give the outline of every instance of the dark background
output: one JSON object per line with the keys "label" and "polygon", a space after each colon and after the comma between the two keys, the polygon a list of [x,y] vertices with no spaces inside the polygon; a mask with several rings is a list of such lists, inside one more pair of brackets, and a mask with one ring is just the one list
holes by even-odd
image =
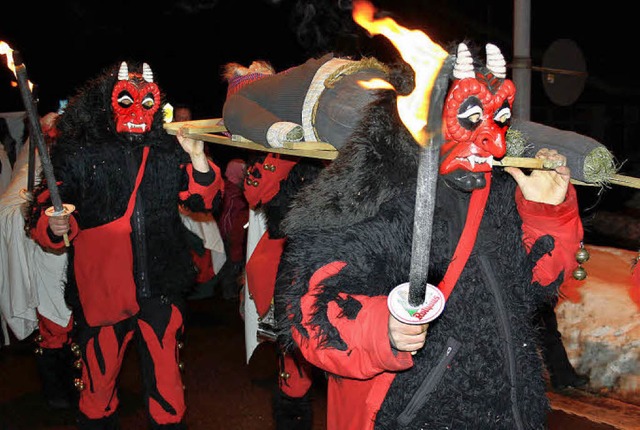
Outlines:
{"label": "dark background", "polygon": [[[268,59],[280,70],[300,63],[329,45],[332,49],[340,44],[340,38],[348,39],[348,54],[396,55],[382,36],[369,38],[352,22],[350,14],[351,1],[345,0],[200,0],[157,1],[115,0],[96,2],[73,0],[62,0],[40,4],[19,0],[4,3],[0,15],[0,38],[22,54],[31,81],[37,85],[42,112],[56,109],[58,100],[66,98],[83,82],[96,75],[105,67],[121,60],[136,59],[149,63],[170,100],[182,100],[192,103],[199,117],[214,117],[220,114],[226,86],[220,77],[221,65],[231,61],[247,64],[254,59]],[[573,39],[586,57],[589,81],[581,101],[627,98],[639,92],[635,81],[625,81],[636,77],[633,33],[636,27],[629,10],[610,7],[587,7],[584,2],[531,0],[531,53],[533,66],[540,66],[544,52],[555,39]],[[421,29],[442,45],[468,38],[480,43],[493,42],[500,47],[509,61],[512,57],[513,21],[513,4],[509,1],[487,0],[480,2],[456,0],[377,0],[372,3],[381,11],[391,14],[403,27]],[[21,109],[19,97],[5,97],[10,73],[2,69],[0,85],[3,98],[0,105],[4,110]],[[542,105],[547,103],[544,93],[533,91],[531,104]],[[298,10],[316,14],[306,23]],[[540,84],[541,73],[533,71],[532,85]],[[314,39],[298,33],[305,31],[322,35]],[[358,40],[341,35],[360,31]],[[612,1],[611,6],[624,6],[623,2]]]}
{"label": "dark background", "polygon": [[[147,61],[151,66],[156,79],[172,104],[189,103],[196,119],[220,118],[227,85],[221,78],[221,67],[228,62],[247,64],[256,59],[269,60],[279,72],[332,49],[339,54],[358,56],[373,55],[383,60],[398,58],[395,48],[382,36],[371,37],[351,19],[351,0],[127,0],[93,1],[63,0],[39,4],[18,0],[4,3],[0,12],[0,38],[22,54],[30,80],[36,84],[40,114],[58,109],[58,100],[68,98],[84,82],[100,73],[103,68],[123,60]],[[602,143],[615,155],[620,173],[640,178],[640,118],[637,55],[637,19],[624,1],[601,2],[594,5],[572,0],[531,0],[530,22],[531,76],[531,120],[551,126],[584,134]],[[390,15],[405,28],[422,30],[442,46],[468,39],[478,44],[492,42],[499,46],[509,63],[513,60],[514,3],[506,0],[486,0],[479,2],[459,0],[373,0],[373,5],[382,13]],[[556,105],[542,87],[543,73],[539,71],[549,47],[558,39],[568,39],[576,44],[586,66],[586,79],[574,102],[567,105]],[[582,206],[588,212],[595,208],[618,211],[636,195],[636,189],[613,185],[605,190],[583,190]],[[0,112],[24,110],[18,90],[9,86],[13,76],[6,67],[0,66]]]}

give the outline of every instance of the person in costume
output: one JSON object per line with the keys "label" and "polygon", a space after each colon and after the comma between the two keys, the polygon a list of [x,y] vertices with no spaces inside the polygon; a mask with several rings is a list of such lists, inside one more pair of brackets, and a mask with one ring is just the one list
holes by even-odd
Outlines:
{"label": "person in costume", "polygon": [[[271,153],[254,155],[244,170],[241,183],[243,195],[250,209],[258,213],[262,222],[262,234],[252,251],[247,254],[248,260],[245,267],[246,287],[255,306],[262,330],[274,334],[273,301],[276,276],[281,255],[286,239],[280,228],[281,221],[289,210],[290,203],[299,190],[311,183],[325,165],[324,161]],[[278,385],[272,398],[272,410],[277,430],[310,430],[312,426],[312,410],[310,392],[313,381],[312,368],[299,353],[287,354],[276,344],[277,357]],[[229,85],[225,107],[228,116],[238,118],[239,114],[227,106],[230,100],[240,97],[244,99],[244,94],[258,94],[266,88],[270,94],[279,94],[279,87],[260,86],[256,90],[255,85],[268,78],[272,82],[285,83],[281,78],[271,79],[275,71],[269,63],[262,60],[252,63],[248,68],[235,63],[226,64],[224,76]],[[264,107],[247,105],[242,107],[251,111],[240,113],[246,121],[225,124],[232,135],[245,135],[247,130],[253,126],[252,119],[256,110],[260,111]],[[268,98],[259,96],[263,101]],[[265,108],[269,110],[270,102]]]}
{"label": "person in costume", "polygon": [[149,65],[123,61],[106,70],[79,89],[57,121],[57,136],[50,157],[60,199],[65,203],[64,215],[49,214],[52,190],[45,177],[35,190],[27,221],[28,232],[44,248],[63,249],[67,238],[69,260],[65,293],[76,323],[74,339],[79,346],[82,377],[76,382],[80,391],[78,424],[80,429],[118,429],[118,393],[116,383],[127,347],[132,340],[139,351],[145,400],[152,429],[185,429],[185,404],[180,359],[184,330],[184,297],[194,285],[197,273],[190,253],[187,230],[180,218],[179,205],[196,212],[210,211],[219,204],[224,189],[220,169],[205,156],[204,143],[178,134],[177,139],[163,130],[163,107],[165,99]]}
{"label": "person in costume", "polygon": [[[8,187],[0,196],[0,306],[0,320],[7,323],[17,340],[23,340],[37,332],[33,338],[36,345],[34,352],[43,395],[48,405],[54,409],[69,409],[77,402],[77,393],[73,385],[75,371],[73,366],[74,358],[72,351],[73,346],[70,334],[73,326],[72,314],[64,299],[64,285],[67,256],[65,252],[47,252],[25,234],[24,210],[28,203],[30,174],[40,169],[39,156],[34,157],[35,165],[29,167],[30,136],[18,152]],[[51,111],[39,119],[45,144],[51,145],[55,138],[57,113]]]}
{"label": "person in costume", "polygon": [[[244,186],[244,194],[251,209],[263,215],[265,230],[250,255],[246,265],[246,284],[260,320],[261,329],[271,334],[275,332],[273,308],[274,289],[281,255],[286,243],[286,237],[283,233],[280,226],[290,207],[291,202],[299,191],[313,182],[326,164],[321,160],[269,153],[258,157],[248,169]],[[312,426],[311,388],[313,381],[313,367],[296,351],[287,354],[276,341],[278,374],[278,387],[274,393],[272,407],[277,430],[310,430]]]}
{"label": "person in costume", "polygon": [[243,283],[243,273],[246,256],[246,226],[249,215],[249,207],[242,190],[247,168],[245,160],[238,158],[232,158],[226,165],[224,174],[225,190],[221,213],[218,219],[218,224],[228,259],[220,272],[220,284],[223,298],[229,300],[238,300],[241,287]]}
{"label": "person in costume", "polygon": [[556,168],[525,173],[516,167],[492,168],[492,160],[504,157],[516,86],[506,77],[505,60],[496,45],[486,45],[486,63],[481,63],[465,44],[459,44],[448,56],[439,75],[452,79],[442,105],[442,137],[428,272],[429,283],[435,285],[447,299],[442,314],[428,324],[406,325],[391,315],[386,301],[393,288],[409,281],[420,147],[399,119],[396,94],[406,94],[413,86],[413,75],[393,74],[391,83],[398,91],[382,90],[364,113],[363,118],[336,158],[314,182],[297,195],[281,227],[288,240],[282,256],[275,291],[275,309],[279,338],[288,351],[299,350],[310,363],[328,373],[327,426],[330,430],[445,428],[504,429],[543,429],[549,407],[533,314],[540,304],[552,300],[563,281],[578,266],[574,257],[583,235],[576,194],[563,156],[554,150],[540,149],[536,157],[555,163]]}

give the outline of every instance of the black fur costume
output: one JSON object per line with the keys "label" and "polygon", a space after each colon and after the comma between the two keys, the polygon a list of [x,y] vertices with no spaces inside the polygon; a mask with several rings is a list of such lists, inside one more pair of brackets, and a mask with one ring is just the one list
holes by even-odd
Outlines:
{"label": "black fur costume", "polygon": [[300,158],[297,163],[291,170],[285,179],[280,182],[280,190],[272,199],[262,205],[261,208],[264,212],[266,220],[266,226],[271,238],[275,239],[279,239],[285,236],[281,226],[282,221],[290,209],[293,200],[297,193],[306,186],[313,182],[324,167],[324,163],[320,160]]}
{"label": "black fur costume", "polygon": [[[190,192],[190,177],[185,167],[192,160],[176,139],[163,129],[164,94],[159,93],[160,106],[154,115],[150,129],[140,134],[117,132],[112,103],[112,93],[118,79],[119,63],[84,85],[71,100],[57,122],[58,135],[50,155],[62,202],[75,205],[73,216],[77,221],[80,232],[112,222],[125,214],[142,159],[143,148],[150,147],[143,178],[138,189],[130,222],[132,228],[130,244],[133,252],[133,275],[139,312],[123,320],[91,326],[88,322],[89,308],[82,307],[74,270],[75,251],[73,240],[69,249],[69,262],[65,295],[77,323],[74,339],[80,347],[84,387],[80,399],[79,429],[117,429],[117,379],[120,369],[122,355],[131,339],[137,344],[143,378],[144,394],[152,428],[183,429],[184,393],[180,374],[178,350],[183,339],[185,294],[195,285],[197,272],[189,248],[190,233],[181,220],[178,205],[200,212],[217,208],[222,194],[217,191],[213,202],[205,202],[200,194]],[[50,199],[46,199],[46,182],[44,177],[29,210],[27,229],[33,232],[44,209],[51,205]],[[193,169],[192,180],[202,187],[212,187],[220,172],[217,167],[204,174]],[[139,71],[142,67],[138,64],[129,63],[129,70]],[[62,240],[47,230],[52,243]],[[142,81],[142,76],[133,73],[128,79]],[[189,197],[182,201],[179,193],[188,190]],[[123,271],[128,270],[124,259]]]}
{"label": "black fur costume", "polygon": [[[177,200],[178,192],[187,188],[188,178],[179,165],[190,160],[175,138],[163,129],[163,109],[156,111],[152,128],[147,134],[137,135],[133,142],[115,131],[111,102],[111,93],[117,78],[118,68],[115,66],[81,88],[57,121],[58,136],[50,154],[62,201],[76,205],[78,222],[81,229],[99,226],[120,217],[124,214],[131,193],[144,146],[150,146],[151,150],[138,195],[135,213],[140,215],[141,224],[132,223],[135,267],[139,296],[146,297],[164,295],[178,298],[194,285],[195,268],[188,250],[188,231],[181,221],[178,210],[179,203],[194,211],[204,211],[204,203],[196,195],[192,200],[181,202]],[[69,257],[68,283],[66,290],[69,301],[73,308],[77,308],[72,259]],[[27,228],[33,228],[43,208],[50,206],[51,201],[31,207]],[[36,196],[46,189],[45,178],[34,192]],[[69,250],[72,256],[73,246]]]}
{"label": "black fur costume", "polygon": [[[544,426],[548,405],[535,333],[532,324],[532,313],[539,302],[556,293],[563,276],[545,288],[532,283],[532,269],[538,259],[555,248],[551,235],[540,238],[528,256],[522,243],[522,224],[514,200],[515,181],[505,172],[494,168],[491,192],[473,251],[440,317],[430,323],[426,344],[414,357],[414,366],[396,376],[377,415],[375,429],[540,429]],[[308,291],[310,277],[321,267],[334,261],[343,261],[348,264],[335,276],[324,280],[312,322],[320,327],[324,348],[349,349],[326,315],[328,303],[336,299],[346,318],[354,318],[362,307],[356,299],[337,300],[338,292],[371,296],[386,295],[396,286],[409,280],[418,157],[418,146],[397,115],[395,92],[386,91],[370,106],[357,130],[340,154],[296,200],[283,224],[288,240],[282,259],[276,290],[276,312],[280,338],[289,348],[296,348],[290,333],[292,324],[306,337],[308,333],[301,324],[300,298]],[[440,176],[438,182],[428,281],[436,286],[444,274],[464,226],[470,194],[452,187]]]}

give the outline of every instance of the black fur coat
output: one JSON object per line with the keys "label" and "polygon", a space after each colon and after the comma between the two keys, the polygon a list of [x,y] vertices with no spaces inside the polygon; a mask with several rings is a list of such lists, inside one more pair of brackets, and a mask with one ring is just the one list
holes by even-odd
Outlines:
{"label": "black fur coat", "polygon": [[[430,323],[425,347],[414,356],[414,366],[396,376],[377,416],[375,429],[543,429],[548,407],[532,314],[537,304],[556,292],[563,275],[546,289],[532,282],[532,269],[538,259],[555,247],[551,236],[541,236],[528,256],[522,243],[522,223],[515,205],[515,181],[501,170],[494,169],[490,195],[473,251],[440,317]],[[333,163],[322,172],[316,181],[299,194],[283,224],[288,240],[282,259],[276,290],[275,304],[280,338],[290,348],[296,347],[291,337],[292,324],[304,335],[309,335],[301,324],[300,298],[307,292],[310,277],[321,267],[336,260],[348,263],[340,273],[323,281],[312,322],[320,328],[324,347],[348,350],[347,345],[326,316],[328,302],[336,300],[339,292],[371,296],[386,295],[396,286],[409,280],[418,157],[418,146],[400,122],[395,106],[396,96],[386,91],[370,108],[351,140]],[[438,184],[430,257],[429,282],[435,285],[442,279],[459,239],[467,212],[470,194],[450,188],[441,178]],[[355,298],[338,301],[346,318],[354,317],[361,307]]]}
{"label": "black fur coat", "polygon": [[[181,164],[189,162],[189,157],[175,138],[163,130],[163,113],[162,106],[155,114],[151,130],[131,140],[116,132],[111,105],[112,90],[117,80],[118,67],[114,66],[84,85],[70,101],[65,111],[57,120],[58,137],[50,152],[50,156],[62,201],[76,206],[74,215],[81,229],[99,226],[121,217],[125,212],[141,161],[143,147],[148,146],[150,150],[143,179],[137,194],[135,210],[131,219],[132,229],[131,240],[134,257],[134,268],[138,297],[166,296],[172,299],[179,297],[195,284],[196,269],[190,255],[187,238],[191,235],[181,221],[178,208],[180,204],[194,211],[203,211],[205,206],[201,196],[192,195],[187,201],[179,201],[179,191],[187,189],[189,177]],[[79,305],[74,275],[73,257],[75,248],[70,247],[66,294],[69,304],[77,310]],[[35,226],[43,208],[51,205],[50,201],[39,204],[35,201],[28,212],[27,230]],[[46,189],[45,177],[35,191],[36,197]],[[141,68],[129,65],[134,71]]]}

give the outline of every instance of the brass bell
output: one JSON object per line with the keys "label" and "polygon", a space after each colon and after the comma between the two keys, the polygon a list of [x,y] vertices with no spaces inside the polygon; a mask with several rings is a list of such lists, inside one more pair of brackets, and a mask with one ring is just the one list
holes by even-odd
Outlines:
{"label": "brass bell", "polygon": [[288,380],[290,377],[291,376],[289,372],[281,372],[279,376],[281,376],[279,377],[285,380]]}
{"label": "brass bell", "polygon": [[74,367],[79,370],[82,369],[83,365],[83,363],[81,359],[79,359],[74,362]]}
{"label": "brass bell", "polygon": [[179,362],[178,364],[178,368],[182,371],[184,371],[185,367],[185,366],[184,362]]}
{"label": "brass bell", "polygon": [[182,342],[178,342],[177,344],[177,348],[181,350],[182,349],[184,348],[184,343]]}
{"label": "brass bell", "polygon": [[583,247],[582,247],[577,251],[576,256],[576,261],[580,264],[582,264],[588,261],[590,257],[590,255],[587,249]]}
{"label": "brass bell", "polygon": [[36,336],[35,340],[37,343],[41,343],[44,339],[42,335],[41,336],[40,334]]}
{"label": "brass bell", "polygon": [[34,353],[38,355],[43,355],[43,348],[39,347],[37,347],[34,349]]}
{"label": "brass bell", "polygon": [[583,280],[587,277],[587,273],[585,269],[581,266],[579,266],[573,271],[573,275],[574,279],[579,280],[579,281]]}
{"label": "brass bell", "polygon": [[74,381],[74,386],[77,390],[78,391],[83,391],[85,388],[85,384],[83,380],[79,378],[75,378]]}

